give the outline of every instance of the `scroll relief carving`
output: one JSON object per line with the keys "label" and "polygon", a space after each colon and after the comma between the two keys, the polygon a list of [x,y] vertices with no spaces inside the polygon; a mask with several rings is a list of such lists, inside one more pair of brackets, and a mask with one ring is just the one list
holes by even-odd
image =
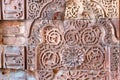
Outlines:
{"label": "scroll relief carving", "polygon": [[[97,24],[89,23],[87,21],[83,20],[68,20],[64,21],[64,24],[60,24],[61,22],[62,21],[58,21],[55,24],[53,20],[45,20],[37,19],[33,24],[31,29],[30,40],[31,50],[30,49],[28,45],[28,51],[30,51],[32,51],[28,53],[28,56],[30,56],[33,58],[28,57],[28,61],[31,60],[30,66],[32,64],[34,67],[31,66],[33,71],[33,69],[37,70],[38,80],[45,79],[52,80],[50,79],[56,80],[56,78],[57,77],[53,77],[53,75],[58,76],[56,75],[60,72],[65,76],[61,71],[62,70],[68,71],[75,70],[81,73],[82,74],[81,72],[85,72],[81,70],[83,70],[87,71],[87,73],[91,72],[89,73],[91,74],[86,74],[87,76],[88,77],[80,76],[82,77],[78,77],[78,79],[86,78],[95,79],[101,79],[106,80],[106,78],[110,77],[106,74],[108,74],[108,68],[107,66],[108,64],[106,60],[109,60],[107,54],[109,54],[106,47],[107,47],[107,45],[105,41],[104,41],[106,37],[105,36],[107,32],[107,26],[111,23],[102,23],[102,20],[97,22]],[[42,71],[51,76],[48,77],[44,75],[44,77],[41,77]],[[111,44],[108,45],[114,44],[113,37],[114,36],[110,36],[112,40]],[[93,74],[92,75],[92,71],[94,73],[94,70],[97,70],[96,74]],[[36,64],[33,62],[32,61],[34,61],[37,63]],[[37,37],[33,37],[33,35],[35,36]],[[63,27],[62,28],[62,29],[59,28]],[[112,31],[112,29],[109,30]],[[106,26],[104,25],[105,24],[106,24]],[[60,79],[62,78],[61,76]],[[57,79],[58,80],[59,80],[59,78]],[[65,80],[67,79],[66,77]],[[49,72],[50,70],[50,74]]]}
{"label": "scroll relief carving", "polygon": [[[2,68],[0,71],[0,80],[7,80],[9,79],[14,80],[18,79],[25,80],[29,80],[29,78],[35,80],[120,80],[120,41],[117,35],[120,32],[116,32],[119,27],[117,23],[115,23],[116,18],[118,18],[119,12],[119,4],[118,0],[2,0],[0,3],[1,10],[0,15],[0,19],[5,20],[16,20],[31,19],[24,21],[0,21],[0,68]],[[20,73],[18,72],[22,73],[22,76],[15,76]],[[14,75],[10,70],[15,70]],[[19,69],[24,71],[15,71]]]}
{"label": "scroll relief carving", "polygon": [[[58,20],[56,24],[55,23],[54,25],[52,20],[43,20],[39,19],[35,21],[31,27],[32,27],[31,29],[31,33],[29,38],[28,49],[29,53],[28,51],[28,64],[32,66],[29,67],[30,71],[32,69],[34,70],[35,68],[35,56],[39,57],[37,58],[36,59],[39,59],[37,60],[36,60],[38,64],[37,69],[40,69],[42,67],[46,68],[47,66],[49,67],[49,65],[52,65],[55,66],[54,63],[56,64],[56,60],[58,64],[60,61],[60,60],[56,58],[60,58],[59,53],[55,50],[59,50],[64,43],[63,37],[61,31],[60,33],[60,29],[57,27],[54,26],[57,25],[60,27],[61,26],[62,28],[62,24],[61,23],[60,25]],[[48,61],[46,62],[47,55],[51,55],[50,59],[51,58],[52,58],[53,56],[53,62],[52,64],[52,59],[51,59],[51,63],[48,62],[50,62],[48,58]],[[36,49],[36,46],[40,46],[38,47],[37,48],[39,49]],[[54,58],[55,57],[56,57],[55,61]],[[37,52],[38,54],[35,53]],[[43,62],[40,61],[42,60]],[[35,26],[37,27],[34,27]],[[41,65],[38,65],[39,64]],[[50,67],[52,68],[51,66]]]}
{"label": "scroll relief carving", "polygon": [[95,19],[95,18],[97,19],[102,18],[107,18],[105,17],[112,18],[118,18],[119,16],[119,8],[118,10],[119,5],[119,1],[115,0],[67,0],[66,4],[65,17],[67,19]]}
{"label": "scroll relief carving", "polygon": [[110,66],[111,74],[111,78],[112,80],[116,80],[120,78],[119,75],[120,77],[119,67],[120,69],[120,58],[119,60],[120,56],[120,46],[118,45],[113,45],[112,47],[111,45],[110,52]]}
{"label": "scroll relief carving", "polygon": [[34,0],[36,1],[31,0],[27,0],[27,19],[35,19],[39,17],[39,18],[51,20],[52,19],[61,19],[61,16],[63,19],[64,15],[65,1],[63,0]]}

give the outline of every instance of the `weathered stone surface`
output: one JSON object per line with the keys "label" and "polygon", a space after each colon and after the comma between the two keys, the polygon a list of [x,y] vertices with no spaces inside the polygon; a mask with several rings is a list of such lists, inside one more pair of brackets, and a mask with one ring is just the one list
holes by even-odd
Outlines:
{"label": "weathered stone surface", "polygon": [[39,18],[51,20],[52,19],[62,19],[64,16],[65,4],[65,0],[26,0],[26,4],[27,2],[26,6],[27,8],[26,9],[27,15],[27,19],[35,19],[39,17]]}
{"label": "weathered stone surface", "polygon": [[[2,12],[1,16],[3,20],[15,20],[13,21],[0,21],[0,76],[0,80],[58,80],[120,80],[120,40],[119,7],[119,0],[17,0],[19,1],[13,0],[2,0],[2,7],[1,8]],[[10,7],[14,6],[17,10],[17,7],[13,4],[9,4],[13,2],[24,3],[19,8],[18,13],[20,9],[23,10],[23,16],[18,18],[17,17],[13,18],[5,18],[7,14],[5,8],[9,6]],[[15,21],[23,18],[26,20]],[[24,9],[20,8],[23,6]],[[15,4],[18,6],[20,5]]]}
{"label": "weathered stone surface", "polygon": [[3,68],[16,69],[25,69],[25,59],[24,46],[4,46],[3,59]]}
{"label": "weathered stone surface", "polygon": [[35,73],[30,71],[17,70],[11,69],[12,70],[8,69],[1,69],[0,72],[0,80],[36,80]]}
{"label": "weathered stone surface", "polygon": [[118,18],[119,16],[119,0],[66,0],[66,4],[65,17],[67,19],[92,19],[97,18],[95,19],[104,18]]}
{"label": "weathered stone surface", "polygon": [[1,39],[2,37],[1,43],[5,45],[25,45],[27,40],[26,39],[27,35],[25,34],[27,33],[26,28],[25,22],[21,21],[1,21],[0,24],[0,31]]}
{"label": "weathered stone surface", "polygon": [[24,10],[25,12],[24,0],[1,0],[2,2],[2,12],[3,20],[13,20],[24,19],[25,15],[24,12],[25,14]]}

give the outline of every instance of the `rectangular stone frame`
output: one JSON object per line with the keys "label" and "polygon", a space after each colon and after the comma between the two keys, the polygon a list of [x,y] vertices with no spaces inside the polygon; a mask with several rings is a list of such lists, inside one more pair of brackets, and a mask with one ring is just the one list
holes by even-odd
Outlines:
{"label": "rectangular stone frame", "polygon": [[[11,3],[12,2],[12,0],[7,0],[5,1],[5,0],[1,0],[2,1],[2,17],[3,17],[3,20],[22,20],[25,19],[25,14],[24,14],[24,11],[25,11],[25,6],[24,5],[25,5],[25,0],[13,0],[13,3]],[[20,4],[19,2],[21,2]],[[5,11],[7,12],[5,13]],[[21,12],[20,9],[21,9]],[[17,2],[17,1],[19,1]],[[8,6],[6,7],[6,6]],[[8,9],[6,10],[6,9]],[[16,2],[15,2],[16,1]],[[19,5],[19,6],[18,6]],[[19,8],[19,9],[18,8]],[[18,10],[17,10],[18,9]]]}
{"label": "rectangular stone frame", "polygon": [[[3,59],[3,68],[14,69],[20,69],[24,70],[25,68],[25,57],[24,46],[4,46]],[[10,51],[13,49],[15,51]],[[8,62],[7,60],[8,58]],[[10,50],[10,48],[11,48],[11,49]],[[10,61],[9,62],[9,60],[10,60]]]}

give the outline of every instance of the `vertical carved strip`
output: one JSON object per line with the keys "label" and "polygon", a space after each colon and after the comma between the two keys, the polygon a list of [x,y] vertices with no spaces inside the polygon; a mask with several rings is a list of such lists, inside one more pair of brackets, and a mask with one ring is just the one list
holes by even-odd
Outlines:
{"label": "vertical carved strip", "polygon": [[26,9],[27,15],[27,19],[37,19],[35,18],[39,17],[40,7],[40,1],[42,0],[26,0]]}
{"label": "vertical carved strip", "polygon": [[3,48],[4,47],[0,46],[0,68],[2,68],[2,58]]}
{"label": "vertical carved strip", "polygon": [[2,4],[0,0],[0,21],[1,19],[1,15],[2,9],[1,4]]}
{"label": "vertical carved strip", "polygon": [[110,57],[111,55],[110,60],[111,66],[110,64],[111,76],[111,80],[119,80],[119,67],[120,69],[119,65],[120,61],[119,63],[120,59],[120,46],[119,45],[117,46],[113,46],[115,45],[111,46],[110,51]]}

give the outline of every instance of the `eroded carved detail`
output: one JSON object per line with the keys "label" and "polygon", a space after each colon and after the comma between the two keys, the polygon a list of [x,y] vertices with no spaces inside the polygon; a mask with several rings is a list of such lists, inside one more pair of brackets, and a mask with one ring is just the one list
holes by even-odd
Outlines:
{"label": "eroded carved detail", "polygon": [[34,0],[36,1],[31,0],[27,0],[27,6],[26,4],[27,10],[27,19],[34,19],[38,17],[39,16],[40,8],[40,0]]}
{"label": "eroded carved detail", "polygon": [[63,0],[34,0],[36,1],[31,0],[27,0],[27,19],[34,19],[38,18],[38,17],[43,19],[47,19],[51,20],[51,19],[55,20],[58,19],[58,20],[63,18],[64,17],[64,13],[65,1]]}
{"label": "eroded carved detail", "polygon": [[[21,0],[16,1],[14,0],[2,0],[2,5],[3,7],[2,12],[2,16],[4,20],[17,19],[24,19],[24,17],[27,19],[35,19],[31,25],[29,25],[30,29],[26,28],[21,24],[17,25],[13,25],[5,26],[9,23],[5,22],[3,25],[0,21],[0,41],[2,45],[0,47],[0,68],[21,69],[25,69],[26,65],[27,69],[37,73],[36,74],[37,80],[120,80],[120,47],[118,38],[116,36],[115,23],[113,22],[113,18],[118,18],[118,6],[119,2],[116,0],[66,0],[66,6],[65,4],[65,0],[26,0],[26,11],[25,11],[24,4],[25,1]],[[9,75],[10,79],[28,79],[28,74],[26,75],[23,71],[24,76],[20,77],[13,78],[12,75]],[[8,80],[8,76],[4,75],[3,76],[0,71],[0,79]],[[27,48],[24,53],[24,48],[21,43],[25,40],[29,41],[24,44]],[[28,39],[24,37],[27,36],[25,31],[29,32]],[[24,16],[24,10],[27,14]],[[10,7],[12,10],[9,11]],[[25,65],[25,60],[27,60]],[[25,26],[28,27],[28,25]],[[24,29],[29,29],[27,30]]]}
{"label": "eroded carved detail", "polygon": [[68,30],[65,34],[64,37],[66,44],[70,45],[74,45],[72,46],[79,44],[79,38],[80,40],[79,35],[78,31],[77,31],[73,29],[72,30]]}
{"label": "eroded carved detail", "polygon": [[101,37],[101,31],[99,27],[100,26],[93,25],[95,26],[93,26],[90,28],[85,28],[84,30],[80,31],[80,40],[81,38],[80,42],[84,45],[94,45],[98,43],[99,43],[99,41]]}
{"label": "eroded carved detail", "polygon": [[10,80],[8,79],[13,80],[17,80],[15,79],[20,80],[32,80],[30,79],[35,80],[36,80],[36,78],[34,74],[36,74],[30,71],[17,70],[13,69],[0,69],[0,80]]}
{"label": "eroded carved detail", "polygon": [[111,75],[111,79],[114,80],[119,80],[120,70],[119,72],[120,64],[120,46],[118,45],[115,46],[114,44],[112,47],[111,45],[110,52],[110,65]]}
{"label": "eroded carved detail", "polygon": [[104,0],[106,1],[102,0],[67,0],[66,4],[65,17],[67,19],[92,19],[107,18],[105,17],[112,18],[117,18],[119,17],[119,13],[118,10],[119,12],[118,6],[119,8],[119,1],[115,0]]}
{"label": "eroded carved detail", "polygon": [[24,15],[25,17],[24,13],[25,9],[24,8],[24,0],[16,0],[18,1],[14,0],[2,0],[2,9],[3,19],[6,20],[11,20],[16,19],[14,20],[19,19],[24,19]]}
{"label": "eroded carved detail", "polygon": [[43,31],[45,39],[45,42],[50,45],[52,45],[50,46],[54,49],[60,49],[63,44],[63,36],[61,32],[60,33],[59,29],[55,28],[52,26],[46,26]]}
{"label": "eroded carved detail", "polygon": [[105,60],[105,54],[106,54],[103,48],[99,46],[94,46],[92,47],[88,50],[86,54],[86,58],[87,62],[92,69],[99,69],[104,66]]}
{"label": "eroded carved detail", "polygon": [[85,58],[84,55],[85,57],[84,50],[83,52],[82,48],[80,48],[77,46],[75,47],[63,47],[63,48],[61,52],[62,55],[62,59],[64,67],[73,68],[71,67],[76,67],[82,64]]}
{"label": "eroded carved detail", "polygon": [[6,46],[4,47],[5,49],[3,55],[4,62],[3,65],[4,68],[8,68],[11,69],[9,68],[14,69],[25,69],[25,60],[24,47],[22,46],[17,47],[19,46]]}
{"label": "eroded carved detail", "polygon": [[46,71],[48,70],[39,70],[41,71],[37,71],[37,79],[40,80],[53,80],[54,76],[54,74],[52,70]]}
{"label": "eroded carved detail", "polygon": [[57,68],[60,63],[60,57],[59,52],[52,50],[51,50],[50,46],[45,44],[46,43],[41,43],[43,44],[39,44],[37,50],[37,70],[39,70],[43,68],[44,69],[45,67],[46,71],[48,69],[52,69]]}
{"label": "eroded carved detail", "polygon": [[[31,27],[32,28],[31,31],[28,44],[28,52],[27,57],[29,68],[30,70],[34,70],[35,68],[35,61],[36,63],[35,56],[39,55],[38,54],[41,56],[37,57],[37,61],[43,60],[42,64],[43,63],[45,64],[41,66],[45,68],[46,68],[46,64],[48,66],[49,63],[49,65],[52,64],[48,59],[48,62],[46,63],[43,62],[46,62],[46,58],[44,58],[45,57],[47,57],[48,53],[51,53],[50,56],[51,54],[50,58],[55,57],[56,59],[55,59],[56,61],[59,56],[59,52],[56,51],[59,50],[60,50],[61,46],[64,44],[63,35],[62,37],[62,32],[60,32],[59,26],[61,29],[61,25],[59,21],[55,21],[57,22],[55,24],[54,21],[50,20],[41,20],[41,18],[39,19],[37,19],[33,24]],[[41,44],[39,43],[43,43],[50,46],[50,49],[46,50],[45,48],[46,55],[44,55],[44,57],[43,56],[44,51],[40,50],[36,50],[37,45],[38,46],[39,48],[38,44]],[[52,66],[49,66],[50,67],[52,68]],[[58,61],[60,60],[58,58]],[[52,55],[55,54],[57,55]],[[55,63],[54,61],[52,62]],[[41,68],[36,68],[39,69]],[[55,50],[56,52],[54,52]]]}
{"label": "eroded carved detail", "polygon": [[82,70],[84,71],[80,70],[76,70],[66,71],[61,71],[63,70],[59,71],[53,80],[73,80],[71,79],[80,80],[98,80],[102,79],[103,80],[107,80],[105,79],[107,74],[106,73],[108,72],[104,71],[100,70],[102,71],[97,71],[89,70],[91,71],[87,70]]}

